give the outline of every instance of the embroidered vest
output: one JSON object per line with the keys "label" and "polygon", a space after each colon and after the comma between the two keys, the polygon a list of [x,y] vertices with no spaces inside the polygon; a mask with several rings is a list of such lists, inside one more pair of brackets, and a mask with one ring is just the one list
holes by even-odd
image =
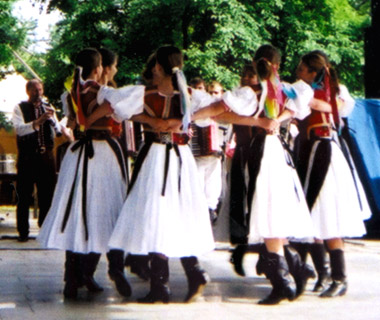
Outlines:
{"label": "embroidered vest", "polygon": [[[333,125],[332,116],[331,112],[323,112],[315,110],[312,110],[311,114],[306,118],[307,134],[309,138],[312,130],[315,136],[322,137],[331,137]],[[330,102],[326,94],[323,90],[314,90],[314,98],[328,102]]]}
{"label": "embroidered vest", "polygon": [[[100,106],[97,102],[97,95],[100,89],[100,85],[94,81],[88,81],[81,87],[80,94],[81,103],[83,114],[87,117],[93,113]],[[111,117],[102,117],[94,122],[89,129],[94,130],[106,130],[111,131],[112,135],[119,136],[121,131],[121,124],[117,122]]]}
{"label": "embroidered vest", "polygon": [[[17,145],[20,152],[26,151],[27,152],[32,152],[36,151],[39,147],[38,140],[38,133],[37,131],[23,136],[17,136]],[[54,146],[54,134],[53,130],[48,121],[46,121],[40,128],[42,131],[44,142],[45,147],[52,149]],[[33,104],[25,101],[20,103],[20,108],[23,115],[24,120],[25,124],[33,121],[36,120],[35,110]]]}
{"label": "embroidered vest", "polygon": [[[182,119],[180,99],[180,96],[178,92],[174,92],[174,94],[170,96],[161,95],[156,88],[155,88],[145,90],[144,105],[144,113],[152,117],[165,119],[172,118],[178,119]],[[144,129],[147,131],[151,131],[151,129],[148,125],[144,125]]]}

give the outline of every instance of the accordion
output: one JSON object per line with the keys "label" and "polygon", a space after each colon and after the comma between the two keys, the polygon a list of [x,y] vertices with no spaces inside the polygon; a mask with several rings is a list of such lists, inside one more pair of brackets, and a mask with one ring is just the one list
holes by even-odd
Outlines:
{"label": "accordion", "polygon": [[210,126],[204,127],[200,127],[191,122],[192,136],[190,142],[190,146],[194,156],[195,157],[213,155],[218,155],[220,152],[220,148],[218,134],[218,130],[217,126],[214,121]]}

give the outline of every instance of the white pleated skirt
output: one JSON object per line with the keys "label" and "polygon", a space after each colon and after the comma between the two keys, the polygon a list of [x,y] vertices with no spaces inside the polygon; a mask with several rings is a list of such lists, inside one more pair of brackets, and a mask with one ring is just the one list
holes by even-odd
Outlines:
{"label": "white pleated skirt", "polygon": [[[371,216],[371,213],[364,190],[355,169],[354,171],[355,181],[346,159],[336,143],[332,140],[331,144],[332,150],[331,160],[328,171],[321,189],[312,209],[311,214],[317,239],[327,239],[349,237],[360,237],[364,235],[366,231],[363,221]],[[354,185],[356,180],[357,189]]]}
{"label": "white pleated skirt", "polygon": [[[169,257],[197,256],[211,251],[215,248],[206,198],[200,184],[196,164],[190,149],[187,145],[180,145],[179,150],[182,162],[181,170],[179,159],[174,150],[171,149],[166,187],[164,197],[161,193],[164,179],[164,169],[166,145],[153,142],[143,163],[135,183],[124,204],[109,243],[109,248],[117,248],[133,254],[147,254],[151,252],[162,253]],[[180,174],[180,191],[179,188],[179,172]]]}
{"label": "white pleated skirt", "polygon": [[302,187],[295,169],[288,164],[289,158],[289,154],[284,149],[278,137],[274,135],[266,135],[263,156],[261,162],[260,170],[257,177],[256,186],[251,209],[249,243],[261,242],[266,238],[308,238],[314,236],[312,221],[305,198]]}
{"label": "white pleated skirt", "polygon": [[94,152],[94,157],[88,161],[87,191],[87,211],[88,241],[85,237],[85,228],[82,211],[82,187],[83,165],[83,152],[81,157],[71,210],[66,226],[63,233],[61,229],[71,189],[75,176],[76,167],[79,155],[79,148],[74,153],[70,149],[73,143],[68,148],[62,163],[51,207],[39,233],[38,239],[43,248],[53,248],[83,253],[95,252],[104,254],[108,249],[107,245],[126,196],[126,184],[122,177],[120,166],[114,152],[105,140],[93,140]]}

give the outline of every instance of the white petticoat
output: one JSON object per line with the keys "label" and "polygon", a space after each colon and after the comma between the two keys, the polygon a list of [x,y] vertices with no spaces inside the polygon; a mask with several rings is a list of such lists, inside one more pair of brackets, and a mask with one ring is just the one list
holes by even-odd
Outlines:
{"label": "white petticoat", "polygon": [[212,251],[214,247],[214,242],[206,198],[200,187],[196,164],[188,145],[178,145],[182,161],[181,178],[181,189],[178,191],[179,167],[179,159],[173,149],[170,150],[170,160],[165,195],[161,195],[164,176],[164,166],[166,145],[153,143],[143,163],[135,183],[126,200],[109,243],[110,248],[119,248],[134,254],[147,254],[151,252],[156,252],[164,254],[169,257],[195,256]]}
{"label": "white petticoat", "polygon": [[366,230],[363,221],[371,216],[371,212],[361,183],[355,170],[355,173],[362,209],[360,207],[358,194],[356,190],[352,174],[345,157],[336,143],[332,141],[331,143],[332,151],[331,160],[328,171],[321,189],[312,209],[312,217],[317,239],[328,239],[344,237],[360,237],[366,233]]}
{"label": "white petticoat", "polygon": [[302,187],[295,169],[287,164],[287,159],[289,156],[284,149],[278,137],[273,135],[267,135],[265,139],[264,153],[261,162],[260,170],[257,177],[254,196],[252,202],[249,241],[251,243],[261,242],[265,238],[290,238],[288,237],[300,238],[313,237],[313,225],[304,195]]}
{"label": "white petticoat", "polygon": [[87,220],[89,239],[85,240],[85,231],[82,213],[82,193],[83,153],[79,168],[71,210],[64,232],[61,232],[62,223],[65,213],[72,184],[75,176],[75,172],[80,148],[73,153],[70,148],[73,144],[69,146],[63,160],[51,207],[39,233],[38,239],[42,247],[66,250],[83,253],[93,252],[104,253],[109,249],[107,245],[126,196],[126,185],[122,178],[121,169],[113,150],[105,140],[93,140],[94,152],[94,157],[88,161],[87,191]]}

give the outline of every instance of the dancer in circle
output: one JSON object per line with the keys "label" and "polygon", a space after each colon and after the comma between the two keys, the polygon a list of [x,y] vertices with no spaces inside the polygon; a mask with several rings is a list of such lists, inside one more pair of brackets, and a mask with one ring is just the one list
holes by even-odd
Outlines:
{"label": "dancer in circle", "polygon": [[[311,85],[314,89],[314,98],[326,102],[317,106],[312,106],[311,114],[305,119],[305,125],[300,127],[301,134],[308,139],[300,146],[299,170],[315,230],[317,243],[323,246],[321,239],[326,243],[330,259],[332,284],[321,293],[320,297],[332,297],[344,295],[347,290],[347,283],[345,266],[343,237],[360,237],[366,233],[363,220],[368,219],[371,215],[365,194],[352,162],[351,158],[344,145],[335,137],[340,134],[340,116],[349,114],[352,107],[347,90],[339,84],[336,74],[324,56],[319,52],[310,52],[302,57],[297,70],[298,77]],[[316,266],[318,273],[322,272],[314,290],[318,291],[322,289],[326,274],[324,266],[324,254],[320,249]]]}
{"label": "dancer in circle", "polygon": [[[126,118],[130,118],[134,115],[142,112],[144,86],[136,86],[117,89],[101,86],[98,82],[102,74],[102,59],[100,54],[96,49],[88,48],[83,50],[77,55],[75,72],[71,92],[69,120],[73,127],[77,139],[69,147],[63,159],[56,189],[51,207],[38,237],[43,247],[66,250],[64,297],[73,299],[77,297],[78,288],[84,284],[90,292],[103,290],[94,280],[93,275],[99,258],[99,254],[109,252],[107,244],[125,199],[126,191],[126,175],[123,154],[112,132],[120,126],[112,118],[102,117],[87,128],[86,118],[106,101],[112,105],[120,103],[125,107]],[[115,282],[119,292],[124,296],[131,296],[131,288],[123,272],[123,252],[111,252],[109,274]]]}
{"label": "dancer in circle", "polygon": [[[144,92],[144,113],[167,123],[166,130],[155,130],[145,127],[145,143],[138,155],[127,197],[113,233],[109,242],[110,248],[119,248],[128,253],[151,256],[150,292],[138,301],[143,303],[170,302],[168,282],[169,278],[168,258],[180,258],[188,280],[189,289],[184,301],[189,302],[195,299],[201,292],[208,279],[206,272],[200,266],[196,256],[212,251],[214,244],[205,195],[200,188],[195,161],[187,144],[189,139],[186,133],[190,118],[190,108],[194,108],[196,104],[202,103],[202,99],[197,99],[196,94],[192,94],[190,102],[187,96],[189,92],[182,74],[183,58],[180,50],[172,46],[164,46],[157,50],[154,57],[156,62],[153,69],[153,82],[155,87]],[[116,116],[122,118],[124,112],[116,106],[113,110]],[[179,129],[183,121],[183,130]]]}
{"label": "dancer in circle", "polygon": [[[313,271],[308,269],[302,262],[296,252],[289,252],[285,245],[289,237],[303,238],[313,235],[313,228],[301,185],[294,167],[291,156],[286,149],[278,130],[279,123],[293,116],[304,117],[308,112],[304,106],[308,104],[312,98],[312,90],[303,80],[292,85],[282,84],[277,73],[280,62],[280,55],[277,49],[270,45],[263,45],[257,50],[254,59],[261,84],[262,90],[254,118],[270,120],[278,124],[274,130],[264,130],[257,128],[254,136],[250,143],[248,162],[249,180],[248,193],[251,203],[248,203],[248,217],[246,217],[248,226],[247,242],[251,244],[262,242],[266,243],[260,255],[261,260],[257,267],[258,274],[264,273],[271,282],[273,289],[268,297],[259,301],[260,304],[276,304],[285,299],[293,300],[303,292],[307,279],[312,276]],[[211,115],[216,115],[224,109],[220,103],[211,106],[209,111]],[[296,282],[297,290],[296,293],[291,286],[289,276],[290,270]],[[208,109],[202,109],[196,117],[206,114]]]}

